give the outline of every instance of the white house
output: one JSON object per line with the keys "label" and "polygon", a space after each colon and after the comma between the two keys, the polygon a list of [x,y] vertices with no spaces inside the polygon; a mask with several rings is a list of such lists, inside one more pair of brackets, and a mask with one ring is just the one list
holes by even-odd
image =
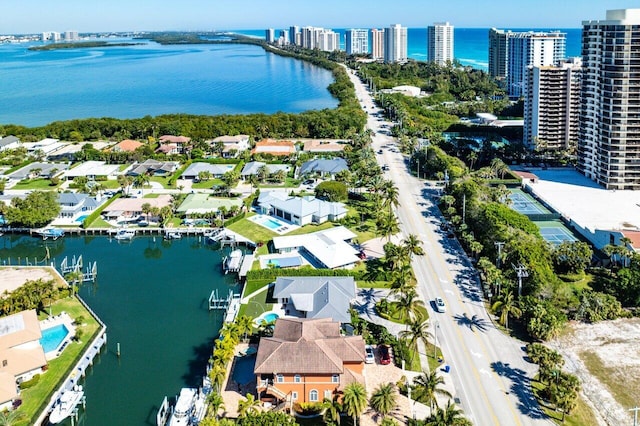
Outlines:
{"label": "white house", "polygon": [[215,138],[209,143],[213,145],[220,143],[224,144],[224,147],[222,151],[222,156],[225,158],[233,158],[237,157],[240,153],[249,149],[249,135],[240,135],[230,136],[226,135]]}
{"label": "white house", "polygon": [[18,148],[20,145],[20,141],[17,137],[13,136],[6,136],[8,137],[0,138],[0,152],[7,150],[14,149]]}
{"label": "white house", "polygon": [[343,203],[320,200],[312,196],[299,197],[291,196],[281,190],[261,193],[258,199],[258,209],[260,213],[274,216],[285,220],[293,224],[301,226],[313,223],[319,224],[329,221],[335,221],[345,217],[348,211]]}

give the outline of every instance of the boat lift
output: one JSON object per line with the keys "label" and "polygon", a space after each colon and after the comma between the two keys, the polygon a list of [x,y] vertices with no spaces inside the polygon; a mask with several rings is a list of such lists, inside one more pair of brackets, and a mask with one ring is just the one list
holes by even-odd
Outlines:
{"label": "boat lift", "polygon": [[72,272],[79,272],[82,274],[79,278],[83,283],[88,281],[95,282],[97,275],[97,262],[88,262],[88,266],[83,270],[83,262],[82,255],[77,257],[74,255],[71,260],[70,265],[67,256],[61,262],[59,270],[63,276],[68,274]]}

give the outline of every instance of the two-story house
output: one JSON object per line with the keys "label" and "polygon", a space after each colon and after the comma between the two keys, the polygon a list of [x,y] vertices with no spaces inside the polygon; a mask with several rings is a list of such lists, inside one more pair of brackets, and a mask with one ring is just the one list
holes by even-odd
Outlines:
{"label": "two-story house", "polygon": [[260,341],[256,357],[254,372],[256,376],[258,393],[261,399],[293,402],[319,402],[342,392],[347,385],[354,382],[365,384],[363,375],[365,348],[364,339],[360,336],[342,336],[340,332],[340,324],[328,318],[309,319],[295,318],[279,318],[276,322],[273,337],[263,337]]}

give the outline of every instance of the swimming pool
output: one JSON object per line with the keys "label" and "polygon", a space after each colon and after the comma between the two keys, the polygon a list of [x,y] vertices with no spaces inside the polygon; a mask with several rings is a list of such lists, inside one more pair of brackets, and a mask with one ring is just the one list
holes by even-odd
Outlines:
{"label": "swimming pool", "polygon": [[267,322],[269,323],[274,321],[278,319],[279,317],[279,315],[275,313],[271,312],[263,316],[263,319]]}
{"label": "swimming pool", "polygon": [[235,361],[235,365],[233,370],[232,379],[237,383],[243,385],[254,381],[254,372],[253,374],[256,358],[256,354],[242,357],[237,357]]}
{"label": "swimming pool", "polygon": [[80,223],[81,223],[90,215],[83,215],[79,217],[74,221]]}
{"label": "swimming pool", "polygon": [[272,230],[278,230],[276,229],[289,225],[284,222],[270,216],[260,215],[254,217],[253,221],[258,224]]}
{"label": "swimming pool", "polygon": [[42,336],[39,341],[42,346],[45,353],[51,352],[56,350],[62,343],[69,333],[69,331],[64,324],[60,324],[53,327],[42,330]]}

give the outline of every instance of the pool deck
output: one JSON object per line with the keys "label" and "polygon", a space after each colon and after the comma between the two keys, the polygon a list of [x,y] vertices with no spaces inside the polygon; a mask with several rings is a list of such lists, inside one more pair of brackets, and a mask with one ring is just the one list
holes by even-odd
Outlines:
{"label": "pool deck", "polygon": [[311,265],[304,257],[296,251],[281,254],[275,253],[277,254],[260,255],[258,258],[260,265],[260,269],[267,269],[270,267],[269,264],[271,260],[283,259],[284,258],[300,257],[302,260],[302,266]]}
{"label": "pool deck", "polygon": [[75,327],[72,318],[65,312],[63,312],[58,315],[46,318],[45,320],[40,321],[40,327],[42,331],[52,328],[59,325],[63,325],[68,329],[68,333],[59,345],[53,350],[45,353],[45,357],[47,361],[58,357],[69,343],[75,334]]}
{"label": "pool deck", "polygon": [[[249,217],[248,220],[252,221],[252,222],[280,235],[283,235],[296,229],[300,228],[300,226],[287,222],[279,218],[274,217],[269,215],[260,214],[256,214],[256,215]],[[279,222],[283,225],[277,228],[272,228],[261,223],[262,220],[270,220]]]}

